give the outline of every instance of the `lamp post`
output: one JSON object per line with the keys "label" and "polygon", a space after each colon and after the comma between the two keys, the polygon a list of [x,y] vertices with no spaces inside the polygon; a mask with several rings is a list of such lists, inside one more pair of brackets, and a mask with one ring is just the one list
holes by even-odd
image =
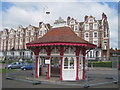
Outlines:
{"label": "lamp post", "polygon": [[45,15],[49,15],[50,13],[50,12],[47,6],[44,6],[43,11],[43,23],[44,21],[44,17]]}

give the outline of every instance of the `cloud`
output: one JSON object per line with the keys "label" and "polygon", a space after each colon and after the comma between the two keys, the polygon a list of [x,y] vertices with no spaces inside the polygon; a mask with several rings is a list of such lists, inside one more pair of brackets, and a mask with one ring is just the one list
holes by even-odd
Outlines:
{"label": "cloud", "polygon": [[2,2],[77,2],[75,1],[80,2],[119,2],[119,0],[18,0],[20,1],[16,0],[2,0]]}
{"label": "cloud", "polygon": [[[13,2],[13,6],[10,7],[7,11],[3,11],[2,16],[3,14],[2,22],[3,20],[3,27],[14,28],[16,29],[20,23],[22,25],[25,27],[29,25],[30,24],[35,25],[33,26],[38,26],[38,22],[42,21],[43,19],[46,22],[53,23],[54,21],[55,20],[59,18],[60,16],[66,20],[67,16],[70,16],[74,18],[78,21],[83,21],[85,15],[90,15],[94,16],[97,20],[99,20],[101,19],[101,15],[103,12],[107,14],[108,18],[109,25],[111,38],[111,43],[110,41],[111,47],[117,47],[117,42],[118,38],[117,34],[118,30],[118,14],[116,9],[114,8],[110,8],[108,4],[105,3],[101,4],[97,2],[58,2],[60,3],[54,2],[45,2],[47,3],[41,2],[31,2],[33,3],[27,2]],[[48,7],[51,13],[51,14],[43,17],[43,11],[46,6]],[[112,43],[113,42],[115,43]]]}

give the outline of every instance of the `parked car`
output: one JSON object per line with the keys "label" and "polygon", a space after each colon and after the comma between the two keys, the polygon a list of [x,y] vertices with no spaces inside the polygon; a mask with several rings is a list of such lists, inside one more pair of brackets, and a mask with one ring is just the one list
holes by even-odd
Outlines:
{"label": "parked car", "polygon": [[28,64],[26,65],[21,67],[21,70],[31,70],[35,68],[34,64]]}
{"label": "parked car", "polygon": [[10,64],[5,67],[5,68],[12,69],[19,69],[23,66],[27,64],[28,63],[18,62],[14,62]]}

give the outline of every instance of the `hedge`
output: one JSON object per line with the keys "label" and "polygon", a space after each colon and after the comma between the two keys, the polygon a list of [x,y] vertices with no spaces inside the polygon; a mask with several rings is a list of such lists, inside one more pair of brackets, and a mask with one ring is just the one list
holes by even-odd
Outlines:
{"label": "hedge", "polygon": [[88,67],[92,67],[90,66],[97,67],[112,67],[112,62],[89,62],[88,65]]}

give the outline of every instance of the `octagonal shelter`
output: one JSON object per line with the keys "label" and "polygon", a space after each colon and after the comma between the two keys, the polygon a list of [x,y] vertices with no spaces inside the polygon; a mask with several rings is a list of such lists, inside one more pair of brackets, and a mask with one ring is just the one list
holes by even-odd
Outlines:
{"label": "octagonal shelter", "polygon": [[[96,47],[96,45],[89,43],[89,42],[82,39],[75,34],[73,30],[69,27],[59,27],[57,28],[53,28],[46,33],[42,38],[37,39],[32,42],[26,44],[28,49],[32,50],[34,53],[36,57],[36,61],[35,76],[37,78],[39,78],[39,73],[40,69],[39,64],[41,61],[38,57],[39,55],[42,56],[47,56],[46,60],[50,60],[50,62],[52,62],[53,59],[57,61],[54,61],[58,64],[59,70],[60,80],[76,80],[85,79],[85,60],[86,50],[88,50],[88,51]],[[51,75],[51,73],[53,69],[51,69],[52,67],[52,63],[49,63],[47,65],[47,70],[46,79],[50,79]],[[57,56],[52,58],[49,58],[53,56]],[[83,57],[78,57],[81,56]],[[80,67],[81,66],[83,67]]]}

